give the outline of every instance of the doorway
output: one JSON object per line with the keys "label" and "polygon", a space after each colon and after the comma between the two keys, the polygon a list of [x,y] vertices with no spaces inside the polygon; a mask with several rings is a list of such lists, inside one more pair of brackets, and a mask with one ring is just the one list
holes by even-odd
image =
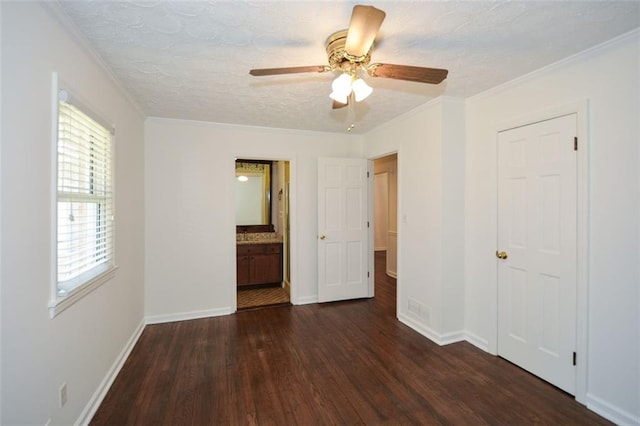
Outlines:
{"label": "doorway", "polygon": [[290,162],[285,160],[236,159],[236,174],[236,294],[237,310],[241,310],[290,305],[291,298],[290,249]]}
{"label": "doorway", "polygon": [[373,160],[374,176],[374,245],[376,278],[379,264],[385,266],[385,275],[394,279],[397,279],[397,272],[398,222],[397,218],[398,204],[397,168],[398,158],[396,153]]}

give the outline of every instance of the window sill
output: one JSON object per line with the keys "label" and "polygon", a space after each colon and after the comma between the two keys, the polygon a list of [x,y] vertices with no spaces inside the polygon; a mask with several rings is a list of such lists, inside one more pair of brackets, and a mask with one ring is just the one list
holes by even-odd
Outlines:
{"label": "window sill", "polygon": [[58,296],[49,303],[49,314],[52,319],[65,310],[95,290],[115,276],[115,272],[118,268],[117,266],[113,266],[69,292],[69,294],[63,297]]}

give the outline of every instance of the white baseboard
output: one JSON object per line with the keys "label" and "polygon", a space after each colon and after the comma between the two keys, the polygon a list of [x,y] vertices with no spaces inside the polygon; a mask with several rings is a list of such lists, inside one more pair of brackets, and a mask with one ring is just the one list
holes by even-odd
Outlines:
{"label": "white baseboard", "polygon": [[441,334],[436,332],[430,328],[416,321],[412,318],[401,313],[398,317],[398,320],[421,334],[440,346],[456,343],[465,340],[465,331],[460,331]]}
{"label": "white baseboard", "polygon": [[[482,350],[486,352],[491,353],[488,348],[488,341],[468,331],[465,331],[465,340],[471,344]],[[495,355],[497,354],[492,354]]]}
{"label": "white baseboard", "polygon": [[634,415],[623,410],[605,401],[600,398],[588,393],[586,396],[586,405],[588,409],[596,413],[618,425],[633,425],[637,426],[640,425],[640,416]]}
{"label": "white baseboard", "polygon": [[290,302],[294,305],[301,305],[318,303],[318,297],[316,296],[308,296],[306,297],[301,297],[297,298],[294,302],[293,300]]}
{"label": "white baseboard", "polygon": [[77,425],[88,425],[92,418],[96,412],[114,381],[132,350],[137,342],[143,331],[146,323],[143,320],[138,326],[119,355],[94,393],[74,424]]}
{"label": "white baseboard", "polygon": [[441,334],[439,336],[439,341],[441,346],[456,343],[465,341],[465,332],[461,330],[459,331],[452,332]]}
{"label": "white baseboard", "polygon": [[236,310],[229,307],[224,308],[205,310],[162,315],[148,316],[145,319],[147,324],[155,324],[182,321],[227,315],[233,314]]}

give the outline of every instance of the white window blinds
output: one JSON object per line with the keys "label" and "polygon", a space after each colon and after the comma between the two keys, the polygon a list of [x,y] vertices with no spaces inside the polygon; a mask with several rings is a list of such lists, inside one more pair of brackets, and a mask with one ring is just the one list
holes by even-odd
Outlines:
{"label": "white window blinds", "polygon": [[57,270],[58,292],[62,296],[112,265],[113,253],[113,198],[111,168],[112,135],[108,130],[74,106],[64,101],[60,101],[58,115],[57,171]]}

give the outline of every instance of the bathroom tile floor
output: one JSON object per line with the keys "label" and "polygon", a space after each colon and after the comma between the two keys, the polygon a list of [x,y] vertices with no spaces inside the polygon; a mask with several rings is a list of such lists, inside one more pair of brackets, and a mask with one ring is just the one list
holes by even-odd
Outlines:
{"label": "bathroom tile floor", "polygon": [[269,287],[267,288],[247,289],[239,290],[237,293],[237,306],[238,310],[253,309],[253,308],[280,305],[290,305],[290,300],[288,292],[283,287]]}

